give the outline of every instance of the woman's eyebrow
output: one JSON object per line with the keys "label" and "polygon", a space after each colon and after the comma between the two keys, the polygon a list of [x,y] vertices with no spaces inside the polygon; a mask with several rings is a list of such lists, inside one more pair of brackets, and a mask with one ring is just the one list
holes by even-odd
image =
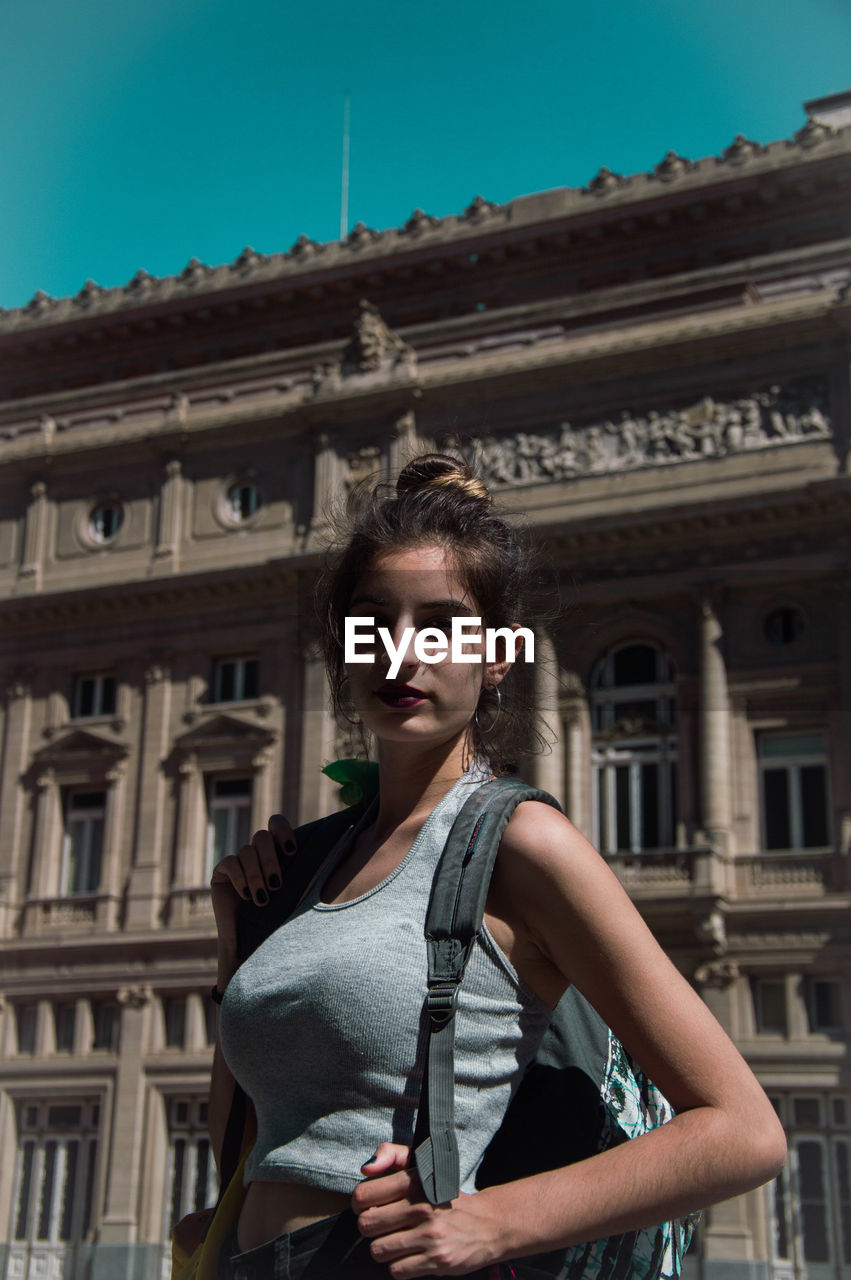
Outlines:
{"label": "woman's eyebrow", "polygon": [[438,608],[446,608],[450,609],[454,612],[459,612],[470,616],[474,615],[472,609],[462,601],[454,599],[445,599],[425,602],[419,607],[427,609]]}

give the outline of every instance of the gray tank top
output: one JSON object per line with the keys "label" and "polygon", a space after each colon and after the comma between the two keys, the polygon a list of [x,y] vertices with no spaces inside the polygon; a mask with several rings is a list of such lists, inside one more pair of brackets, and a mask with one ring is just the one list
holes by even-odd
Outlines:
{"label": "gray tank top", "polygon": [[[245,1180],[300,1182],[350,1194],[363,1178],[360,1168],[382,1141],[412,1143],[425,1057],[426,1023],[423,1011],[427,972],[424,924],[433,875],[455,817],[472,790],[486,775],[476,766],[464,774],[430,814],[400,865],[378,886],[346,904],[323,904],[319,898],[330,871],[347,853],[357,832],[373,820],[374,806],[340,842],[294,915],[259,946],[231,978],[220,1009],[220,1042],[228,1067],[255,1105],[258,1126],[257,1141],[246,1165]],[[485,927],[473,950],[461,989],[456,1018],[455,1101],[462,1190],[473,1192],[476,1169],[549,1022],[549,1010],[524,984]]]}

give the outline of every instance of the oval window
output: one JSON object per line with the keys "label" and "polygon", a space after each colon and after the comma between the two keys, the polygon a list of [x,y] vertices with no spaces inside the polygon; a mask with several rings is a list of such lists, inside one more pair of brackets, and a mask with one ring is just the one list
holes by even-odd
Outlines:
{"label": "oval window", "polygon": [[96,543],[105,544],[111,542],[116,536],[123,525],[124,517],[123,509],[120,504],[113,502],[101,504],[93,509],[89,517],[88,530],[91,537]]}

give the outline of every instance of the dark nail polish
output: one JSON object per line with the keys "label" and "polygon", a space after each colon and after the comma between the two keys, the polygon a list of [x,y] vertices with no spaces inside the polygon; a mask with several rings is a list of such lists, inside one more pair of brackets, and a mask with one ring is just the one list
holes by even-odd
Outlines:
{"label": "dark nail polish", "polygon": [[251,900],[252,898],[251,890],[247,886],[242,891],[242,896],[247,900]]}
{"label": "dark nail polish", "polygon": [[264,889],[258,889],[256,893],[256,899],[259,904],[264,905],[268,902],[268,895]]}
{"label": "dark nail polish", "polygon": [[291,853],[295,852],[296,846],[293,840],[286,840],[284,847],[286,852]]}
{"label": "dark nail polish", "polygon": [[276,873],[269,876],[268,882],[271,889],[276,890],[281,887],[281,879]]}

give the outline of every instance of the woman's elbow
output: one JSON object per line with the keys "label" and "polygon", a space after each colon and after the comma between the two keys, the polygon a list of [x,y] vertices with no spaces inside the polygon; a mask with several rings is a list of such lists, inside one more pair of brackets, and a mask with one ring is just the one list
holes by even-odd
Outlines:
{"label": "woman's elbow", "polygon": [[765,1124],[761,1125],[754,1146],[754,1159],[759,1171],[758,1186],[777,1177],[784,1168],[787,1155],[787,1140],[782,1126],[772,1108]]}

